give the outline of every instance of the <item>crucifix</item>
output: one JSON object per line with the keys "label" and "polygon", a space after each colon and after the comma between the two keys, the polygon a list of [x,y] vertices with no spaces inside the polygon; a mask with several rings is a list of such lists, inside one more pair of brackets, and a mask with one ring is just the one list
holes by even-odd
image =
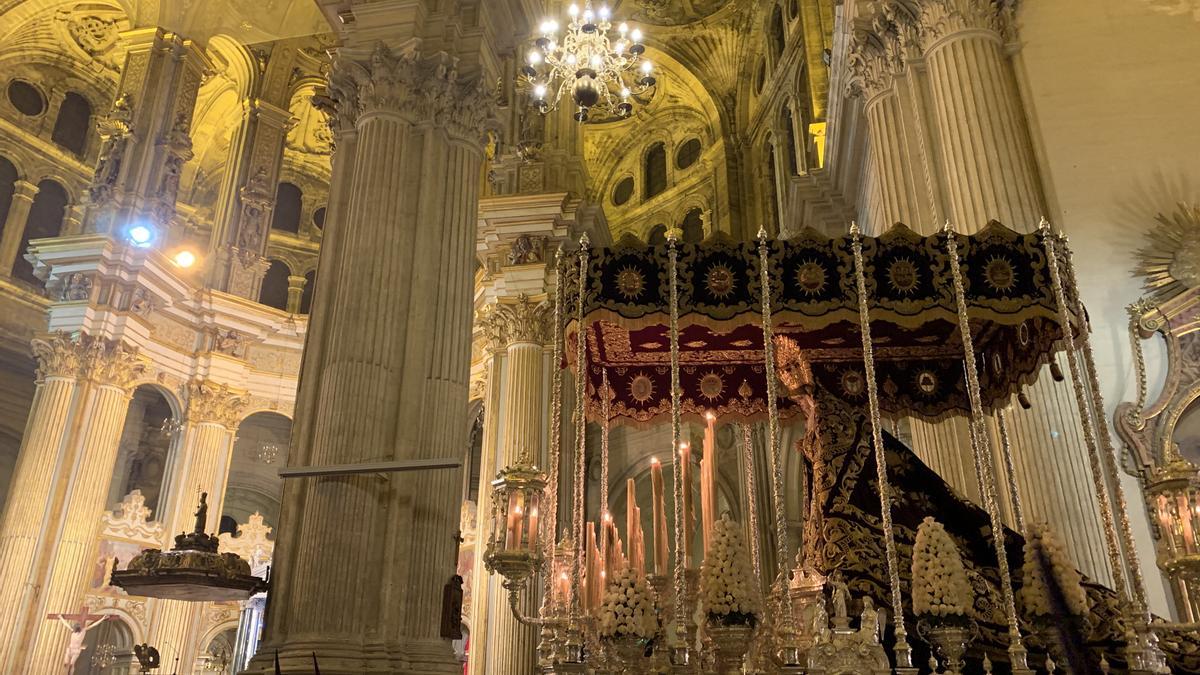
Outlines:
{"label": "crucifix", "polygon": [[75,664],[79,656],[84,650],[84,641],[87,632],[104,621],[110,619],[112,615],[91,614],[84,605],[77,614],[60,613],[47,615],[47,619],[56,619],[64,625],[70,632],[69,640],[63,664],[68,675],[73,674]]}

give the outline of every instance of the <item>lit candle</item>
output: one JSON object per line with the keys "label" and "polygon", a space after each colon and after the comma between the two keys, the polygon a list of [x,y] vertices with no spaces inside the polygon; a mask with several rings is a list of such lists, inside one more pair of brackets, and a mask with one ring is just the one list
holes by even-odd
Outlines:
{"label": "lit candle", "polygon": [[560,573],[558,580],[558,596],[559,602],[565,605],[569,597],[569,575],[564,571]]}
{"label": "lit candle", "polygon": [[534,549],[539,545],[537,540],[538,532],[537,528],[538,522],[538,509],[535,502],[531,507],[528,515],[527,526],[527,533],[528,539],[527,548]]}
{"label": "lit candle", "polygon": [[631,561],[633,561],[635,541],[635,531],[638,526],[638,521],[635,479],[629,478],[626,485],[627,495],[626,541],[629,543]]}
{"label": "lit candle", "polygon": [[514,509],[514,522],[506,548],[514,549],[522,547],[522,541],[524,517],[522,508],[519,503]]}
{"label": "lit candle", "polygon": [[582,603],[585,609],[591,608],[594,588],[597,584],[598,576],[598,554],[596,546],[596,534],[594,524],[589,522],[586,535],[585,554],[585,577],[586,590],[583,594]]}
{"label": "lit candle", "polygon": [[664,495],[664,483],[661,464],[657,458],[651,458],[651,474],[653,497],[653,507],[654,561],[654,574],[663,576],[667,574],[668,554],[667,532]]}

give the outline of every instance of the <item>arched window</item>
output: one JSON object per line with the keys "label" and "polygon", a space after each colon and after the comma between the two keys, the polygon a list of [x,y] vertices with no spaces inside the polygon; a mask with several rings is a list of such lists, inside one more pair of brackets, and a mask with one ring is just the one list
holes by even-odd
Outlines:
{"label": "arched window", "polygon": [[284,182],[278,185],[272,219],[271,228],[276,230],[298,234],[302,209],[302,190],[293,184]]}
{"label": "arched window", "polygon": [[2,236],[3,231],[11,205],[18,173],[15,166],[6,158],[0,156],[0,236]]}
{"label": "arched window", "polygon": [[140,490],[153,520],[166,520],[166,514],[159,513],[159,507],[162,503],[164,480],[172,443],[182,432],[167,422],[178,420],[171,404],[161,390],[151,385],[141,385],[135,389],[127,410],[107,500],[110,508],[118,504],[133,490]]}
{"label": "arched window", "polygon": [[259,303],[282,310],[287,310],[290,269],[286,264],[278,260],[272,260],[262,282],[259,295]]}
{"label": "arched window", "polygon": [[787,145],[786,152],[788,170],[795,175],[799,175],[802,168],[798,160],[797,147],[797,138],[793,116],[790,107],[785,105],[782,111],[782,125],[785,131],[785,137]]}
{"label": "arched window", "polygon": [[646,154],[644,162],[644,173],[645,199],[649,200],[666,190],[667,184],[667,174],[665,145],[660,142],[654,144]]}
{"label": "arched window", "polygon": [[60,107],[51,138],[53,142],[78,156],[83,156],[86,147],[92,112],[91,104],[82,96],[74,92],[68,92],[65,97]]}
{"label": "arched window", "polygon": [[666,233],[667,229],[664,224],[658,224],[651,229],[648,239],[648,244],[656,246],[666,244]]}
{"label": "arched window", "polygon": [[771,233],[777,235],[779,218],[778,207],[778,178],[776,166],[776,156],[774,146],[770,144],[767,155],[768,182],[766,192],[766,202],[764,206],[764,212],[768,221],[774,228]]}
{"label": "arched window", "polygon": [[311,270],[304,275],[306,282],[302,291],[300,305],[300,313],[305,315],[310,314],[315,291],[315,270]]}
{"label": "arched window", "polygon": [[683,232],[682,237],[684,242],[693,244],[700,243],[704,237],[702,218],[702,213],[700,208],[693,208],[686,213],[681,223],[681,228]]}
{"label": "arched window", "polygon": [[277,413],[264,411],[249,415],[240,424],[229,467],[229,475],[224,499],[222,503],[222,523],[227,516],[237,524],[247,524],[250,515],[260,512],[266,524],[277,526],[283,484],[278,475],[278,467],[286,466],[292,423],[290,419]]}
{"label": "arched window", "polygon": [[313,213],[312,220],[314,226],[318,229],[323,229],[326,215],[326,206],[318,207]]}
{"label": "arched window", "polygon": [[36,239],[59,236],[69,198],[66,191],[59,183],[52,180],[43,180],[38,185],[39,190],[34,199],[25,226],[23,235],[12,270],[13,277],[34,285],[40,288],[44,288],[44,283],[33,274],[33,267],[24,257],[30,241]]}
{"label": "arched window", "polygon": [[761,95],[765,86],[766,80],[766,71],[767,67],[766,60],[762,59],[759,64],[758,68],[755,75],[754,85],[755,95]]}
{"label": "arched window", "polygon": [[778,63],[783,53],[786,43],[786,37],[784,20],[782,10],[780,6],[776,3],[771,15],[769,30],[769,37],[776,64]]}

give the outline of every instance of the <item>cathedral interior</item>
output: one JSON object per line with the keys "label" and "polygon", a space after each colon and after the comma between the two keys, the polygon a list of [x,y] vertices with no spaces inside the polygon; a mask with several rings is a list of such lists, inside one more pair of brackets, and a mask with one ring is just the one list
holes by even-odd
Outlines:
{"label": "cathedral interior", "polygon": [[0,673],[724,673],[1200,673],[1200,0],[189,0],[0,0]]}

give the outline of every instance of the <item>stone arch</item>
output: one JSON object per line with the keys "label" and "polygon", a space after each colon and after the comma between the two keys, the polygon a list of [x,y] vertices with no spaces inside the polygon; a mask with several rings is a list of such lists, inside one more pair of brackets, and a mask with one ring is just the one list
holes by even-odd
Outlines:
{"label": "stone arch", "polygon": [[245,523],[254,512],[262,514],[265,523],[273,527],[278,525],[283,483],[277,473],[278,467],[286,465],[292,427],[292,418],[276,410],[257,410],[242,418],[233,448],[222,506],[222,515],[231,517],[236,523]]}
{"label": "stone arch", "polygon": [[787,23],[784,17],[784,11],[780,3],[774,2],[769,10],[765,34],[771,57],[771,61],[775,67],[779,66],[787,44]]}
{"label": "stone arch", "polygon": [[38,192],[34,199],[24,226],[22,237],[11,271],[13,277],[40,288],[44,287],[44,282],[35,276],[33,266],[23,257],[31,240],[58,236],[61,232],[70,201],[68,192],[63,185],[52,179],[43,179],[38,182]]}
{"label": "stone arch", "polygon": [[171,462],[181,452],[183,439],[182,428],[174,424],[182,421],[182,403],[174,393],[158,383],[148,382],[134,387],[125,415],[106,506],[111,509],[134,489],[141,490],[154,519],[162,519],[161,507],[166,504],[167,476]]}
{"label": "stone arch", "polygon": [[286,311],[287,307],[289,282],[288,277],[292,275],[291,269],[285,261],[275,258],[270,260],[270,264],[263,278],[258,298],[258,303]]}
{"label": "stone arch", "polygon": [[668,174],[668,156],[665,142],[661,140],[653,140],[646,148],[642,154],[641,168],[643,189],[642,194],[642,201],[648,201],[665,192],[670,186]]}
{"label": "stone arch", "polygon": [[85,154],[90,136],[90,129],[93,112],[91,103],[82,95],[74,91],[67,91],[60,105],[51,137],[52,141],[77,156],[81,157]]}

